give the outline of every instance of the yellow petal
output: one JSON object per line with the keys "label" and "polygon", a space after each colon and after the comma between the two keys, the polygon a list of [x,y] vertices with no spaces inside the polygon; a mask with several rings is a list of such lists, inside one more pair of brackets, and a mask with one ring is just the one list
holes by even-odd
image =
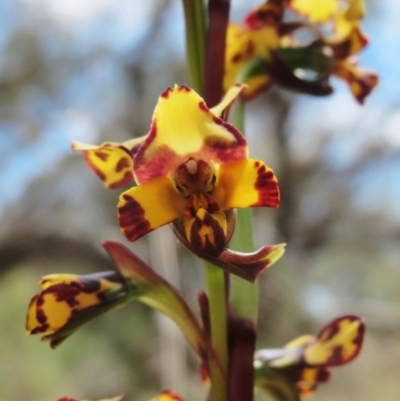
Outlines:
{"label": "yellow petal", "polygon": [[[240,93],[241,92],[245,89],[246,89],[246,85],[240,84],[235,84],[226,92],[222,100],[219,104],[209,110],[213,113],[213,114],[220,117],[224,111],[228,108],[229,109]],[[228,118],[224,118],[225,120]]]}
{"label": "yellow petal", "polygon": [[171,180],[167,177],[159,177],[150,181],[128,190],[121,195],[118,205],[118,213],[120,228],[129,241],[134,241],[151,231],[178,218],[183,217],[186,201],[178,191]]}
{"label": "yellow petal", "polygon": [[299,14],[308,18],[313,22],[320,23],[326,22],[336,14],[340,11],[340,5],[341,5],[339,0],[290,0],[289,3],[291,9]]}
{"label": "yellow petal", "polygon": [[335,366],[345,364],[357,356],[361,348],[362,344],[365,327],[363,321],[359,318],[355,316],[344,316],[329,323],[319,334],[315,342],[307,347],[304,352],[304,362],[311,365]]}
{"label": "yellow petal", "polygon": [[355,20],[359,20],[363,18],[365,14],[366,8],[365,4],[365,0],[349,0],[349,6],[346,12],[346,15],[348,19]]}
{"label": "yellow petal", "polygon": [[136,153],[137,149],[144,140],[145,137],[140,137],[120,144],[112,142],[107,142],[97,146],[84,144],[76,141],[72,143],[72,149],[76,151],[83,151],[85,159],[90,168],[95,172],[108,188],[119,188],[133,181],[133,163],[132,156]]}
{"label": "yellow petal", "polygon": [[134,162],[134,173],[137,183],[143,183],[156,177],[169,175],[177,166],[185,161],[191,156],[211,162],[220,162],[245,159],[248,153],[247,144],[243,136],[232,126],[213,114],[207,107],[201,97],[192,90],[185,86],[177,87],[169,88],[161,95],[155,109],[150,133],[136,155]]}
{"label": "yellow petal", "polygon": [[212,195],[222,209],[254,207],[260,206],[277,207],[279,204],[279,191],[276,178],[272,170],[267,167],[262,161],[251,159],[227,163],[221,165],[216,174],[217,177],[215,185],[215,190]]}

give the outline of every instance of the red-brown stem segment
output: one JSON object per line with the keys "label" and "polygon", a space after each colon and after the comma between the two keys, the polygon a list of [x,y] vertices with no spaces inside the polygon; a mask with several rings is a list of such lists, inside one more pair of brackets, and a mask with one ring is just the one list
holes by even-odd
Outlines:
{"label": "red-brown stem segment", "polygon": [[225,56],[226,33],[229,19],[230,0],[209,0],[208,7],[209,23],[207,43],[205,77],[204,98],[208,107],[212,107],[219,103],[222,97],[223,91],[223,83]]}
{"label": "red-brown stem segment", "polygon": [[229,351],[230,355],[229,374],[229,401],[252,401],[254,396],[254,373],[253,364],[256,339],[256,328],[253,322],[247,319],[230,316],[228,332],[229,334]]}

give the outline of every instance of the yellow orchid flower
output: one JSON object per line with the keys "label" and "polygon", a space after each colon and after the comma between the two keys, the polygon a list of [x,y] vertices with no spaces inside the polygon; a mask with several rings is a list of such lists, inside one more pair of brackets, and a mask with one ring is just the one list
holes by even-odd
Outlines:
{"label": "yellow orchid flower", "polygon": [[87,275],[55,274],[43,277],[41,281],[42,291],[33,297],[29,306],[26,324],[26,328],[29,334],[44,334],[43,340],[50,341],[50,345],[53,349],[77,330],[80,326],[110,310],[123,305],[132,300],[137,300],[166,315],[180,328],[183,334],[195,352],[202,358],[205,353],[205,345],[202,330],[197,318],[177,290],[149,266],[128,249],[118,242],[106,241],[103,245],[118,268],[119,272],[104,272]]}
{"label": "yellow orchid flower", "polygon": [[289,343],[282,349],[269,349],[257,351],[255,355],[256,379],[256,385],[267,391],[273,390],[281,383],[290,387],[290,383],[294,385],[299,396],[303,397],[312,394],[320,383],[326,382],[330,376],[330,368],[346,364],[353,360],[359,353],[362,346],[365,329],[364,321],[355,315],[346,315],[333,320],[324,327],[316,337],[307,335],[302,336]]}
{"label": "yellow orchid flower", "polygon": [[230,272],[253,282],[260,273],[278,259],[283,253],[284,245],[266,246],[253,253],[245,254],[230,251],[226,247],[233,233],[236,219],[235,208],[259,207],[277,207],[279,203],[279,191],[276,178],[272,170],[259,160],[249,159],[247,142],[242,134],[233,126],[225,121],[230,107],[237,97],[247,86],[238,84],[229,89],[220,103],[210,109],[196,92],[185,86],[169,88],[160,96],[154,112],[150,131],[147,136],[120,144],[108,142],[99,146],[88,145],[74,142],[73,149],[83,151],[88,164],[103,180],[106,186],[113,188],[118,187],[129,180],[135,181],[137,185],[121,194],[118,206],[118,217],[121,230],[130,241],[134,241],[163,225],[173,222],[176,235],[192,252]]}
{"label": "yellow orchid flower", "polygon": [[42,338],[49,341],[52,348],[56,347],[81,325],[107,311],[125,303],[129,300],[130,290],[124,277],[116,272],[105,272],[81,276],[70,274],[55,274],[43,277],[40,282],[43,289],[40,293],[34,296],[29,305],[26,324],[26,328],[29,334],[47,334]]}
{"label": "yellow orchid flower", "polygon": [[[365,13],[364,0],[268,0],[251,12],[245,20],[242,26],[232,24],[228,27],[224,86],[225,90],[238,80],[242,80],[249,85],[243,95],[246,100],[250,100],[274,83],[288,89],[314,95],[329,95],[333,90],[329,84],[329,76],[334,75],[348,83],[353,95],[358,102],[362,104],[367,96],[378,83],[378,77],[374,72],[358,69],[355,55],[367,45],[368,41],[360,26],[360,20]],[[305,18],[288,22],[283,21],[286,7]],[[295,32],[300,29],[305,30],[315,39],[306,42]],[[248,68],[256,59],[256,67]]]}
{"label": "yellow orchid flower", "polygon": [[194,250],[214,255],[220,254],[230,238],[229,226],[226,213],[229,209],[262,206],[277,207],[279,203],[279,193],[276,179],[272,171],[260,160],[249,159],[247,142],[239,131],[219,117],[223,109],[231,103],[244,87],[240,85],[232,88],[227,94],[221,105],[209,110],[202,97],[186,86],[169,88],[160,97],[154,112],[150,132],[133,159],[133,175],[138,185],[128,190],[121,195],[118,207],[119,222],[122,231],[129,241],[134,241],[156,228],[179,219],[183,224],[185,236]]}

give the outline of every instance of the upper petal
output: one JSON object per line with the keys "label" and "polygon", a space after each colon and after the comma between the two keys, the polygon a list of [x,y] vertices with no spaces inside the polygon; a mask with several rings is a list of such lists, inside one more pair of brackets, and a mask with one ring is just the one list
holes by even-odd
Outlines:
{"label": "upper petal", "polygon": [[313,22],[320,23],[326,22],[336,14],[340,11],[341,2],[338,0],[289,0],[289,4],[291,9],[299,14],[308,18]]}
{"label": "upper petal", "polygon": [[219,117],[221,117],[223,113],[224,115],[224,120],[227,120],[226,111],[230,109],[231,105],[233,104],[237,97],[247,86],[243,84],[238,84],[237,84],[232,85],[225,94],[221,102],[209,110],[213,113],[213,114]]}
{"label": "upper petal", "polygon": [[108,188],[119,188],[133,181],[133,156],[144,139],[144,137],[140,137],[120,144],[112,142],[107,142],[97,146],[84,144],[76,141],[71,144],[74,151],[83,151],[85,159],[90,168],[95,172]]}
{"label": "upper petal", "polygon": [[157,177],[150,181],[128,190],[121,194],[118,206],[118,217],[121,230],[125,235],[129,241],[134,241],[151,231],[176,219],[182,217],[186,205],[186,201],[178,191],[169,177]]}
{"label": "upper petal", "polygon": [[215,191],[212,195],[222,209],[254,207],[260,206],[277,207],[279,204],[279,191],[276,178],[272,170],[270,169],[261,161],[252,159],[238,161],[222,164],[219,168],[216,175]]}
{"label": "upper petal", "polygon": [[175,86],[173,89],[169,88],[161,95],[153,115],[151,130],[147,138],[135,156],[134,165],[134,173],[137,183],[143,183],[156,177],[168,175],[181,163],[191,156],[212,162],[224,162],[230,160],[246,159],[248,151],[246,141],[240,132],[214,114],[206,105],[201,97],[187,86]]}

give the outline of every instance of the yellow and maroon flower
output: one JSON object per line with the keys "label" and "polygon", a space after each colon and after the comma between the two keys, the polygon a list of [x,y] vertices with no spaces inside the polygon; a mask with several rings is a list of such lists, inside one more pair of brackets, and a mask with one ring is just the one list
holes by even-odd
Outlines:
{"label": "yellow and maroon flower", "polygon": [[43,277],[40,282],[43,289],[41,293],[34,296],[29,305],[26,327],[29,334],[45,334],[42,340],[48,340],[53,349],[69,336],[79,327],[88,321],[118,306],[127,302],[134,285],[129,286],[123,276],[116,272],[105,272],[81,276],[69,274],[55,274]]}
{"label": "yellow and maroon flower", "polygon": [[[367,45],[368,41],[360,26],[360,21],[365,12],[364,0],[269,0],[252,11],[245,20],[242,26],[232,24],[228,27],[224,87],[228,88],[237,80],[243,80],[249,85],[244,94],[245,99],[251,99],[274,83],[289,89],[314,95],[328,95],[333,92],[329,82],[329,76],[334,75],[348,83],[354,96],[359,103],[363,103],[366,97],[378,83],[378,76],[370,71],[358,69],[355,55]],[[285,22],[283,17],[286,7],[299,14],[303,19]],[[297,35],[298,30],[306,30],[309,35]],[[306,42],[303,38],[311,37],[315,38]]]}
{"label": "yellow and maroon flower", "polygon": [[320,331],[317,337],[305,335],[294,340],[281,349],[267,349],[257,351],[255,355],[256,379],[256,385],[268,392],[274,392],[286,386],[289,390],[294,385],[299,396],[304,396],[312,394],[320,383],[326,382],[329,378],[331,368],[346,364],[354,359],[360,352],[363,341],[365,326],[362,319],[353,315],[346,315],[332,321]]}
{"label": "yellow and maroon flower", "polygon": [[34,296],[29,305],[26,327],[29,334],[44,334],[43,340],[50,341],[50,345],[53,349],[85,323],[112,309],[123,305],[132,300],[137,300],[168,316],[181,330],[189,344],[202,359],[205,354],[205,347],[202,330],[197,318],[177,290],[149,266],[124,246],[116,242],[108,241],[102,244],[119,269],[119,272],[106,272],[80,276],[69,274],[57,274],[46,276],[40,281],[43,288],[42,292]]}
{"label": "yellow and maroon flower", "polygon": [[119,223],[122,231],[130,241],[134,241],[153,230],[161,226],[179,219],[182,223],[184,234],[193,250],[218,256],[227,244],[232,233],[227,218],[227,213],[230,209],[262,206],[277,207],[279,203],[279,193],[276,179],[271,169],[259,160],[249,159],[247,142],[241,133],[234,127],[220,118],[221,113],[229,106],[244,87],[240,85],[234,87],[229,91],[221,104],[212,109],[208,108],[203,99],[191,89],[185,86],[169,88],[160,97],[154,113],[150,132],[133,159],[133,175],[138,185],[121,194],[118,206]]}

